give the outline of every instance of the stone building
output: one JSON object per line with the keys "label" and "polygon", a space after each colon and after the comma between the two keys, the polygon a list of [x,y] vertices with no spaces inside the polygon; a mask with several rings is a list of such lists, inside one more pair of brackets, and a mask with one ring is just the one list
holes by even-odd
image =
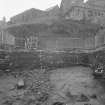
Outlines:
{"label": "stone building", "polygon": [[65,34],[58,34],[45,32],[43,33],[39,33],[43,35],[40,37],[38,37],[38,44],[40,48],[41,49],[46,50],[44,49],[48,50],[52,50],[52,51],[56,50],[71,49],[77,48],[78,50],[78,48],[81,49],[91,49],[95,47],[95,41],[93,36],[85,38],[86,39],[79,37],[72,37]]}
{"label": "stone building", "polygon": [[100,47],[104,45],[105,45],[105,29],[100,31],[96,34],[95,39],[95,47]]}
{"label": "stone building", "polygon": [[40,17],[38,16],[43,15],[43,11],[36,9],[32,8],[30,9],[25,11],[17,15],[12,17],[10,20],[11,23],[16,24],[20,24],[18,23],[22,24],[21,23],[31,22],[35,20],[33,19]]}
{"label": "stone building", "polygon": [[89,21],[89,22],[103,25],[105,24],[104,20],[105,22],[105,8],[104,4],[105,6],[105,1],[103,0],[89,0],[88,2],[84,3],[83,0],[63,0],[61,4],[61,9],[63,12],[64,17],[67,19],[78,20],[78,21],[82,20]]}
{"label": "stone building", "polygon": [[29,36],[28,33],[27,33],[25,37],[23,36],[18,36],[19,34],[23,34],[22,33],[21,29],[18,33],[17,32],[17,36],[15,36],[15,45],[17,48],[30,49],[36,49],[49,50],[53,51],[57,50],[70,49],[76,48],[83,49],[90,49],[95,48],[95,39],[94,35],[83,37],[77,35],[77,36],[70,35],[65,33],[58,33],[51,31],[51,28],[49,32],[49,30],[45,30]]}
{"label": "stone building", "polygon": [[9,33],[4,31],[3,34],[3,39],[2,44],[9,46],[14,46],[15,42],[15,37]]}
{"label": "stone building", "polygon": [[[97,23],[101,24],[105,23],[101,20],[104,20],[104,10],[105,10],[103,6],[97,6],[95,3],[94,5],[90,2],[89,1],[85,3],[84,4],[83,0],[62,0],[61,7],[55,6],[50,8],[45,11],[35,9],[31,9],[26,11],[11,18],[10,21],[12,23],[10,29],[11,30],[14,32],[11,34],[15,36],[15,46],[18,47],[26,48],[30,49],[33,48],[37,48],[53,50],[69,49],[76,48],[91,49],[101,45],[103,45],[98,43],[102,41],[98,41],[101,40],[101,36],[98,36],[98,33],[95,37],[95,34],[97,30],[97,26],[100,27],[100,25],[92,24],[90,23]],[[86,23],[88,24],[82,24],[81,20],[82,20],[91,21]],[[51,22],[54,24],[47,24],[47,25],[44,23],[48,23]],[[61,16],[65,17],[63,19],[59,18],[60,16],[63,17]],[[78,20],[78,22],[76,21],[71,21],[74,20]],[[55,26],[52,25],[55,24]],[[95,27],[95,29],[92,28]],[[58,32],[59,30],[60,32],[60,33]]]}
{"label": "stone building", "polygon": [[62,13],[63,14],[67,13],[74,5],[79,5],[83,4],[83,0],[62,0],[61,4],[60,9]]}
{"label": "stone building", "polygon": [[26,38],[22,37],[15,37],[15,47],[17,48],[30,49],[34,49],[38,48],[38,37],[32,36]]}
{"label": "stone building", "polygon": [[4,42],[3,41],[3,28],[5,27],[6,23],[5,18],[2,18],[4,19],[0,21],[0,43]]}
{"label": "stone building", "polygon": [[6,20],[5,22],[5,18],[2,18],[4,19],[0,21],[0,47],[3,46],[14,46],[15,41],[15,37],[12,35],[7,31],[5,31],[5,29],[7,25]]}
{"label": "stone building", "polygon": [[51,20],[56,20],[58,17],[59,11],[59,7],[58,6],[54,6],[54,7],[49,8],[46,10],[45,11],[33,8],[32,8],[21,13],[15,16],[11,17],[10,22],[8,23],[16,24],[20,24],[24,23],[22,24],[27,23],[48,23],[53,21]]}

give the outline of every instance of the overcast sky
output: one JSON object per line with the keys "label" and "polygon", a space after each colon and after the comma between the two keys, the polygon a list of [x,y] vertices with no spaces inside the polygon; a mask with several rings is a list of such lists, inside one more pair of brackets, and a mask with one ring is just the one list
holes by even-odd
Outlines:
{"label": "overcast sky", "polygon": [[9,19],[9,18],[13,16],[26,10],[30,8],[35,8],[42,9],[43,10],[55,5],[56,4],[58,4],[59,5],[61,1],[62,0],[0,0],[0,21],[3,17],[4,15],[8,21]]}

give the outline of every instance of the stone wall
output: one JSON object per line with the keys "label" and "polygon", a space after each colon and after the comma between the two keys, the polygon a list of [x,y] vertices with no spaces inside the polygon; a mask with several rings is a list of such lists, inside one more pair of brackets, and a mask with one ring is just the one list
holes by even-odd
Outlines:
{"label": "stone wall", "polygon": [[105,30],[101,30],[96,34],[95,39],[95,47],[100,47],[104,45],[105,43]]}
{"label": "stone wall", "polygon": [[4,32],[3,38],[3,42],[4,44],[13,45],[15,44],[15,37],[7,32]]}
{"label": "stone wall", "polygon": [[87,37],[84,41],[84,48],[88,49],[95,48],[95,37],[91,36],[92,37]]}
{"label": "stone wall", "polygon": [[85,40],[81,38],[76,38],[66,37],[52,38],[46,37],[48,38],[43,38],[39,39],[39,46],[40,48],[46,50],[44,49],[53,50],[57,50],[70,49],[77,48],[88,49],[96,47],[95,46],[95,40],[93,36],[93,38],[91,37],[86,38]]}
{"label": "stone wall", "polygon": [[26,39],[22,38],[15,37],[15,47],[21,48],[25,48],[25,40]]}
{"label": "stone wall", "polygon": [[10,45],[14,45],[15,43],[15,37],[7,32],[6,32],[2,30],[0,32],[0,44],[3,45],[1,44]]}
{"label": "stone wall", "polygon": [[0,45],[2,42],[2,30],[0,30]]}

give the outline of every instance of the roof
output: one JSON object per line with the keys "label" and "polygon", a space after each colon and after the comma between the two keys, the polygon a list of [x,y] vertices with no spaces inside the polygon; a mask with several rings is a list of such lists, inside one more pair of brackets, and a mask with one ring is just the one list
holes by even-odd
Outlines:
{"label": "roof", "polygon": [[44,11],[48,11],[57,10],[60,8],[58,7],[60,6],[57,5],[53,6],[49,8],[48,8]]}
{"label": "roof", "polygon": [[[67,36],[68,37],[88,37],[94,35],[92,36],[96,35],[96,33],[100,28],[100,26],[95,24],[84,23],[75,21],[58,20],[60,21],[52,22],[54,23],[49,25],[47,24],[24,24],[13,27],[10,27],[5,30],[7,31],[11,34],[18,37],[27,37],[33,35],[31,36],[36,35],[38,35],[38,33],[42,33],[44,32],[49,33],[48,35],[47,33],[47,37],[49,35],[51,38],[52,36],[50,34],[53,33],[53,35],[57,36],[61,37],[59,36],[63,37]],[[44,35],[45,37],[45,34],[43,34]]]}
{"label": "roof", "polygon": [[11,34],[17,37],[27,37],[31,35],[34,36],[32,35],[36,35],[36,33],[37,33],[44,30],[48,29],[48,25],[44,24],[20,24],[22,25],[18,25],[13,27],[9,27],[6,29],[4,30],[7,31]]}
{"label": "roof", "polygon": [[33,8],[23,12],[11,18],[9,24],[10,22],[10,25],[16,24],[14,25],[19,24],[26,24],[27,23],[28,24],[35,23],[33,24],[37,23],[35,24],[40,23],[48,23],[48,24],[52,22],[54,20],[58,19],[59,15],[58,17],[59,13],[59,7],[58,6],[54,6],[53,8],[47,11],[44,11],[36,9]]}
{"label": "roof", "polygon": [[83,0],[62,0],[61,7],[62,11],[65,13],[67,13],[73,6],[77,6],[85,8],[88,8],[100,10],[104,10],[105,12],[105,0],[88,0],[88,2],[84,3]]}
{"label": "roof", "polygon": [[100,7],[105,9],[105,0],[88,0],[87,4],[88,3],[90,5]]}
{"label": "roof", "polygon": [[62,0],[60,8],[63,13],[66,13],[69,9],[70,11],[70,8],[74,5],[82,5],[83,4],[83,0]]}
{"label": "roof", "polygon": [[[86,4],[82,5],[76,5],[78,4],[72,6],[75,7],[87,9],[90,9],[100,11],[105,11],[105,8],[103,8],[99,6],[94,6]],[[69,12],[68,10],[67,14]],[[69,10],[71,10],[70,8]]]}
{"label": "roof", "polygon": [[46,12],[50,15],[48,16],[55,16],[59,15],[60,11],[60,9],[58,5],[56,5],[52,7],[47,9],[45,12]]}
{"label": "roof", "polygon": [[38,9],[32,8],[30,9],[29,9],[23,12],[12,17],[10,18],[13,19],[19,16],[26,14],[34,14],[39,13],[43,13],[44,11]]}

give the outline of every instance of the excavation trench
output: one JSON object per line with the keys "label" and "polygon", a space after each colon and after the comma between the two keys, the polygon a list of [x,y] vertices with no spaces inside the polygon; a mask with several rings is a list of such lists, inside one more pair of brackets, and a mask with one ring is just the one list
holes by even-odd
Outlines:
{"label": "excavation trench", "polygon": [[[78,54],[80,55],[67,53],[63,54],[53,53],[49,54],[41,52],[40,53],[40,54],[36,52],[27,53],[21,52],[15,52],[11,54],[10,55],[10,64],[12,61],[12,66],[11,64],[9,70],[11,71],[7,73],[6,72],[4,68],[5,73],[0,77],[0,105],[11,105],[40,105],[70,105],[105,105],[105,88],[104,84],[105,82],[104,78],[103,81],[95,78],[94,79],[93,72],[95,69],[90,68],[92,64],[93,67],[95,63],[96,64],[99,64],[99,60],[93,59],[96,58],[92,55],[86,54]],[[20,85],[22,86],[17,86]]]}

